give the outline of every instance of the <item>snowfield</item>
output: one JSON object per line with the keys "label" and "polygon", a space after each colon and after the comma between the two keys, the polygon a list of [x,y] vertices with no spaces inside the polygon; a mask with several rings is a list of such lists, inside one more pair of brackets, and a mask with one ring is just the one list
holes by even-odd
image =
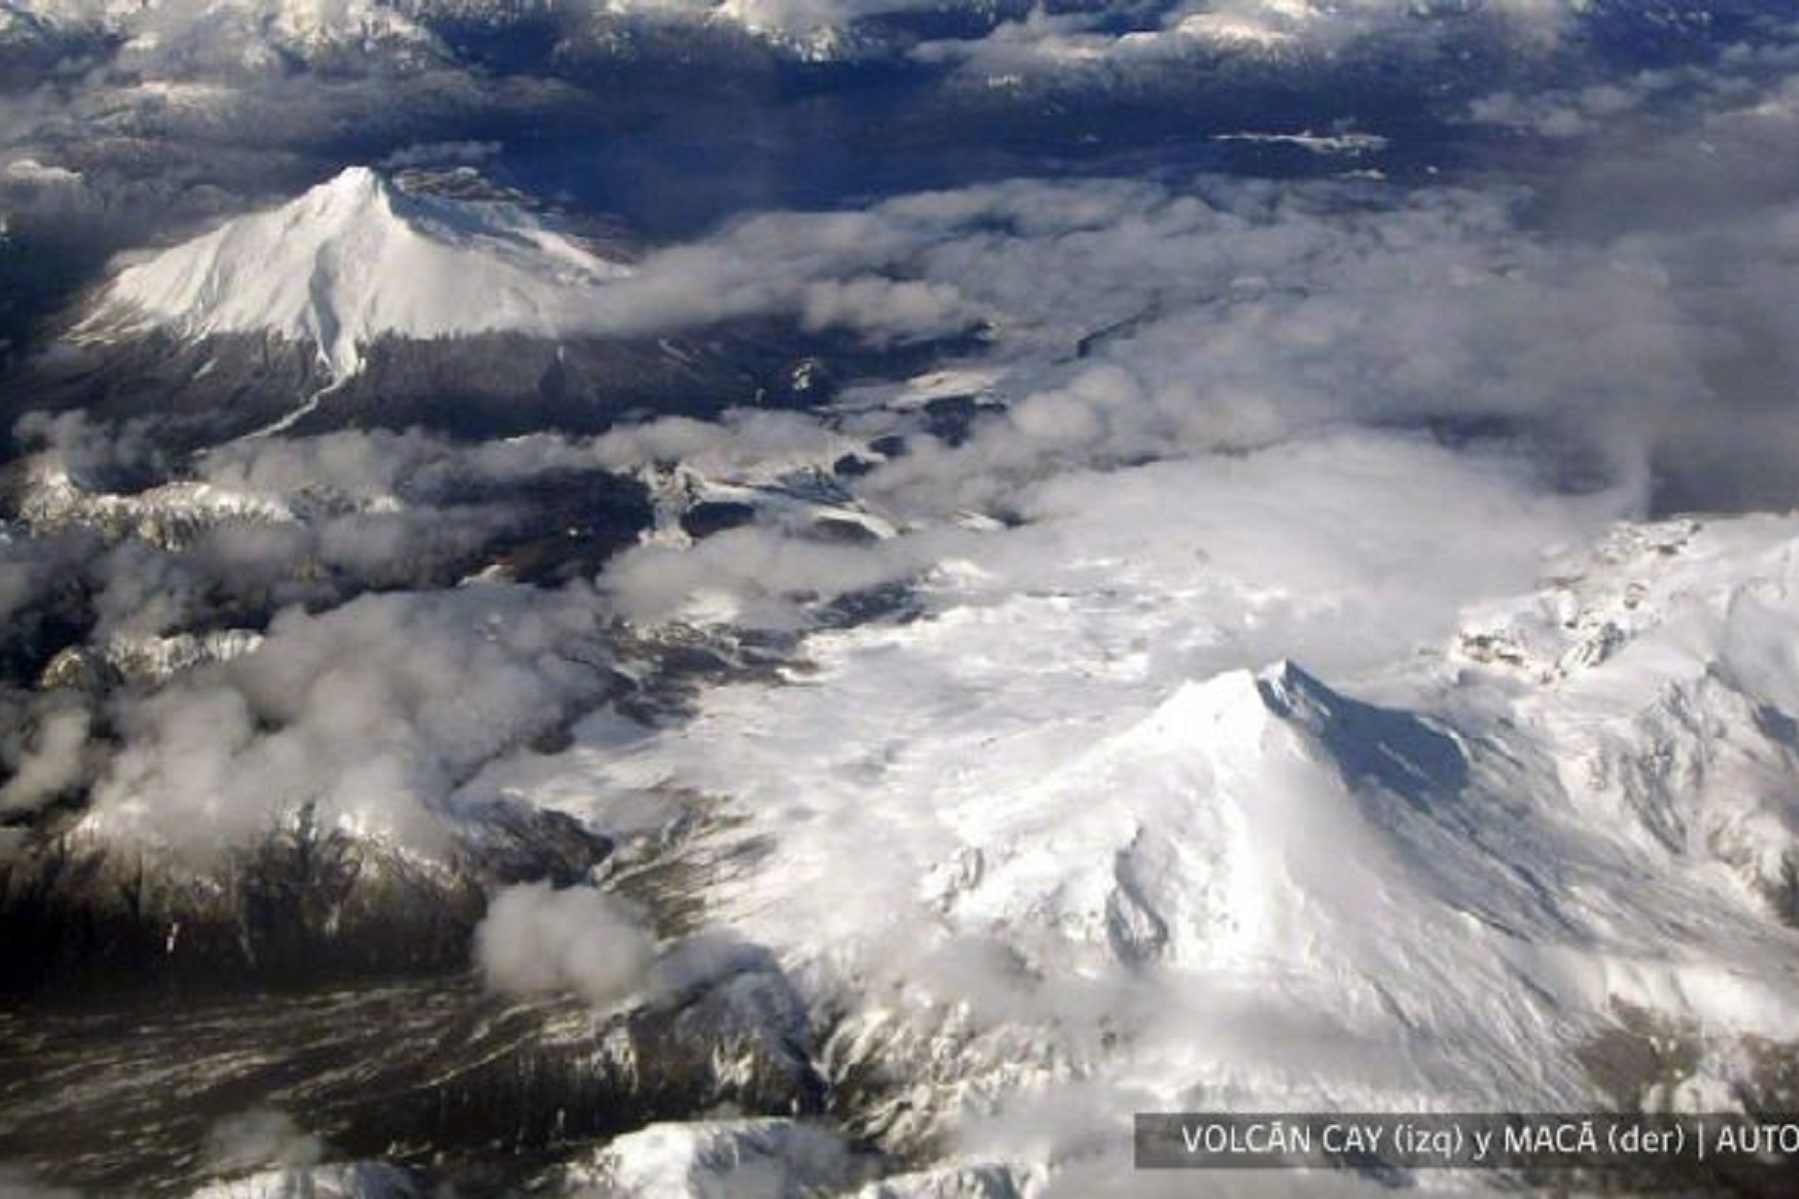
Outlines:
{"label": "snowfield", "polygon": [[[950,1145],[961,1162],[1004,1161],[1080,1188],[1123,1168],[1123,1127],[1133,1110],[1581,1110],[1626,1101],[1699,1110],[1733,1105],[1754,1068],[1744,1038],[1799,1039],[1792,874],[1796,845],[1793,621],[1799,614],[1793,517],[1609,524],[1605,499],[1540,508],[1417,443],[1360,436],[1220,461],[1165,463],[1045,485],[1032,524],[965,543],[925,581],[926,617],[811,635],[790,678],[709,690],[691,722],[624,740],[606,723],[517,792],[609,822],[640,820],[642,788],[712,797],[712,825],[685,851],[707,864],[707,918],[773,949],[819,1010],[839,1015],[826,1055],[835,1076],[875,1095],[861,1117],[890,1146]],[[1675,1077],[1618,1079],[1593,1053],[1620,1024],[1694,1041],[1699,1065]],[[1362,555],[1398,504],[1435,514],[1431,527],[1373,557]],[[1271,646],[1315,647],[1318,663],[1278,658]],[[1442,579],[1429,596],[1405,592],[1407,577]],[[1509,540],[1475,536],[1499,512]],[[1393,587],[1348,586],[1365,571]],[[1333,523],[1324,499],[1350,496]]]}

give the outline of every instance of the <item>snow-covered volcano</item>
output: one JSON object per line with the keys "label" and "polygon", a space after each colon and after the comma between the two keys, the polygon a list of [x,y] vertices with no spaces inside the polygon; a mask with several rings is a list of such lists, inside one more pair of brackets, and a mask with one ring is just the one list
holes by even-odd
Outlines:
{"label": "snow-covered volcano", "polygon": [[366,346],[385,337],[422,340],[505,330],[552,336],[577,328],[598,292],[629,269],[589,250],[514,204],[447,199],[404,192],[367,167],[352,167],[279,208],[242,217],[122,270],[78,333],[97,340],[161,327],[193,340],[220,333],[261,334],[314,347],[329,372],[342,379],[359,371]]}
{"label": "snow-covered volcano", "polygon": [[[1228,485],[1215,462],[1157,464],[1076,485],[1035,524],[956,543],[970,554],[920,582],[921,618],[812,635],[805,668],[774,687],[753,680],[709,690],[689,723],[620,745],[599,735],[516,789],[539,804],[591,805],[602,828],[633,785],[714,797],[715,826],[684,851],[705,864],[708,917],[769,948],[819,1007],[840,1015],[825,1055],[834,1081],[862,1088],[861,1122],[891,1145],[925,1144],[951,1130],[971,1162],[1042,1162],[1018,1141],[1062,1113],[1239,1106],[1578,1110],[1604,1102],[1730,1106],[1799,1034],[1792,1017],[1793,697],[1783,673],[1794,594],[1791,518],[1589,528],[1512,507],[1495,479],[1467,511],[1508,510],[1508,528],[1532,526],[1511,566],[1476,583],[1458,566],[1445,572],[1455,591],[1526,590],[1443,620],[1418,617],[1419,570],[1356,617],[1356,645],[1326,635],[1369,553],[1424,554],[1493,570],[1501,544],[1451,516],[1407,551],[1380,534],[1450,458],[1340,438],[1327,446],[1251,456]],[[1680,1041],[1689,1063],[1646,1070],[1617,1046]],[[1436,642],[1395,656],[1371,652],[1389,633]],[[1059,1194],[1137,1193],[1065,1174]],[[1524,546],[1601,544],[1548,564]],[[1435,496],[1469,498],[1470,478],[1452,470]],[[1304,665],[1265,654],[1270,625]],[[1214,506],[1215,485],[1257,500]]]}

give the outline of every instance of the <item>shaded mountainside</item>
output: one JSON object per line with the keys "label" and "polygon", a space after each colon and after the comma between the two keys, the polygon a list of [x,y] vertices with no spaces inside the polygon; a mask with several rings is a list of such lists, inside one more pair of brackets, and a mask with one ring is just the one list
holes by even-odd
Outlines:
{"label": "shaded mountainside", "polygon": [[8,412],[82,410],[101,420],[147,420],[172,448],[197,448],[279,424],[298,434],[348,427],[433,428],[464,436],[502,436],[546,429],[600,432],[627,416],[653,411],[704,416],[780,391],[790,356],[729,333],[689,345],[657,339],[545,341],[521,334],[485,334],[420,342],[384,337],[364,347],[362,368],[346,380],[334,379],[308,346],[265,335],[224,334],[193,343],[161,331],[128,341],[61,349],[25,361],[9,380]]}
{"label": "shaded mountainside", "polygon": [[12,851],[0,866],[0,938],[6,946],[5,990],[26,995],[47,991],[321,983],[340,978],[434,973],[467,965],[471,934],[485,909],[486,887],[545,878],[565,887],[583,879],[610,852],[610,843],[561,814],[498,806],[457,823],[458,845],[449,853],[426,857],[321,826],[309,808],[260,843],[220,859],[189,866],[151,850],[116,848],[83,834],[11,830]]}
{"label": "shaded mountainside", "polygon": [[186,1194],[218,1168],[201,1157],[209,1130],[253,1105],[304,1114],[305,1128],[339,1162],[378,1157],[476,1195],[511,1193],[572,1146],[726,1104],[746,1112],[785,1116],[820,1115],[825,1090],[809,1059],[811,1033],[786,981],[768,963],[740,958],[687,987],[624,1013],[604,1017],[565,1000],[501,1001],[459,976],[188,1002],[177,1006],[59,1013],[32,1010],[0,1016],[6,1082],[0,1084],[0,1150],[10,1162],[40,1167],[47,1176],[103,1194]]}

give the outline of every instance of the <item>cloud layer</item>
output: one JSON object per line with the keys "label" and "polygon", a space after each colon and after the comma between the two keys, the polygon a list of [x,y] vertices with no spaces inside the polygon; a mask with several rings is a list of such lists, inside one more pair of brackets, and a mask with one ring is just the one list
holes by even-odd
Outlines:
{"label": "cloud layer", "polygon": [[443,804],[490,757],[553,728],[580,705],[594,703],[608,685],[592,607],[579,593],[541,594],[525,589],[477,588],[436,594],[368,596],[319,616],[292,609],[278,616],[255,652],[185,674],[141,701],[125,696],[114,714],[119,745],[96,780],[85,826],[114,841],[146,841],[200,854],[260,840],[309,805],[331,824],[361,835],[425,849],[441,848]]}

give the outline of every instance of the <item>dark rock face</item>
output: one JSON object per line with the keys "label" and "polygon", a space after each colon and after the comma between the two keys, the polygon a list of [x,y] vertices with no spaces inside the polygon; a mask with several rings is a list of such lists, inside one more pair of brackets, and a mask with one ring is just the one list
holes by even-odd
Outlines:
{"label": "dark rock face", "polygon": [[[552,340],[519,333],[486,333],[426,340],[384,339],[362,347],[362,368],[347,378],[333,378],[314,346],[262,334],[216,334],[194,342],[160,329],[106,342],[66,338],[24,355],[0,377],[0,457],[17,451],[9,431],[24,412],[82,410],[97,422],[140,422],[163,449],[189,452],[289,420],[292,435],[315,434],[343,428],[424,428],[460,438],[499,437],[554,430],[578,434],[603,432],[621,421],[672,415],[711,417],[734,405],[808,410],[831,401],[844,377],[903,374],[977,342],[973,334],[872,348],[843,332],[806,333],[773,318],[730,322],[663,337],[577,336]],[[959,410],[932,419],[958,428],[968,415]]]}
{"label": "dark rock face", "polygon": [[1002,405],[977,397],[955,396],[931,400],[925,406],[925,431],[950,447],[961,446],[972,435],[975,424],[982,417],[1002,410]]}
{"label": "dark rock face", "polygon": [[494,334],[424,341],[384,340],[366,348],[363,370],[346,379],[333,379],[310,345],[244,333],[188,342],[158,331],[132,339],[108,344],[59,344],[23,362],[9,381],[5,424],[25,411],[82,409],[101,422],[148,418],[160,443],[175,449],[191,449],[263,428],[296,412],[315,396],[318,404],[291,427],[298,434],[348,427],[424,427],[464,436],[500,436],[549,429],[592,432],[605,429],[627,414],[645,411],[708,414],[733,402],[753,402],[760,382],[778,370],[782,360],[747,337],[726,335],[691,345],[645,339],[596,339],[555,342],[520,335]]}
{"label": "dark rock face", "polygon": [[453,1184],[462,1195],[510,1194],[569,1148],[665,1119],[685,1119],[726,1104],[753,1115],[817,1115],[825,1105],[824,1085],[809,1058],[810,1039],[801,1003],[775,965],[749,951],[720,958],[707,976],[627,1013],[606,1015],[559,997],[510,1002],[485,994],[464,974],[110,1010],[39,1010],[26,1018],[0,1011],[0,1158],[37,1168],[47,1180],[101,1194],[185,1194],[204,1174],[196,1153],[213,1124],[254,1107],[287,1112],[337,1160],[376,1159],[410,1168],[426,1183]]}
{"label": "dark rock face", "polygon": [[559,813],[499,804],[458,826],[454,848],[443,856],[425,857],[319,825],[309,808],[259,844],[197,866],[97,844],[77,834],[37,831],[0,864],[0,945],[5,946],[0,991],[16,995],[101,994],[172,988],[231,989],[420,975],[464,968],[489,886],[545,879],[564,885],[582,879],[610,853],[612,843]]}
{"label": "dark rock face", "polygon": [[526,1157],[665,1120],[678,1120],[726,1104],[758,1114],[817,1115],[824,1109],[825,1085],[809,1059],[805,1014],[784,977],[772,966],[744,965],[686,994],[610,1018],[554,1000],[503,1007],[485,999],[444,1032],[442,1052],[422,1063],[397,1063],[367,1076],[358,1092],[336,1100],[357,1111],[357,1118],[331,1131],[333,1142],[354,1153],[379,1154],[389,1146],[489,1146]]}
{"label": "dark rock face", "polygon": [[[827,1084],[812,1062],[814,1046],[807,1008],[773,956],[760,946],[701,934],[676,947],[662,962],[666,992],[654,1002],[631,1015],[628,1025],[634,1055],[640,1060],[659,1062],[672,1069],[665,1080],[646,1080],[644,1096],[666,1119],[682,1110],[694,1097],[685,1091],[698,1083],[714,1096],[709,1107],[728,1100],[758,1112],[813,1116],[823,1111],[828,1098]],[[704,964],[697,969],[687,963],[696,959]]]}
{"label": "dark rock face", "polygon": [[316,357],[306,347],[259,337],[220,337],[191,345],[161,333],[108,346],[59,344],[22,362],[10,377],[1,421],[10,429],[17,417],[32,410],[61,411],[81,409],[100,422],[150,418],[162,444],[185,449],[206,445],[265,426],[292,411],[330,383]]}
{"label": "dark rock face", "polygon": [[[348,427],[401,429],[415,426],[473,439],[551,430],[593,434],[629,418],[666,415],[711,416],[733,405],[804,408],[828,401],[836,387],[821,358],[796,358],[792,329],[746,321],[675,338],[577,337],[549,340],[522,334],[492,333],[428,340],[383,339],[363,348],[363,366],[355,375],[334,380],[312,346],[269,336],[225,333],[194,342],[157,330],[115,342],[60,341],[20,362],[8,377],[0,421],[7,428],[26,411],[83,409],[96,421],[148,420],[157,441],[172,450],[192,449],[267,427],[318,401],[289,427],[296,436]],[[852,368],[915,355],[913,348],[873,353],[834,339],[813,338]]]}
{"label": "dark rock face", "polygon": [[752,523],[756,516],[756,509],[748,504],[726,501],[703,501],[688,508],[680,517],[680,524],[684,532],[697,540],[733,528]]}
{"label": "dark rock face", "polygon": [[807,531],[813,539],[830,543],[853,545],[870,545],[880,540],[879,536],[867,525],[857,521],[826,516],[815,520]]}
{"label": "dark rock face", "polygon": [[581,578],[593,578],[613,554],[631,545],[653,521],[653,510],[646,490],[640,482],[597,470],[563,471],[534,476],[527,481],[465,490],[454,498],[460,503],[492,503],[513,514],[512,519],[482,551],[483,555],[507,566],[511,576],[521,582],[550,587]]}
{"label": "dark rock face", "polygon": [[645,339],[541,340],[507,333],[425,342],[382,341],[368,348],[365,367],[294,427],[298,434],[346,426],[401,428],[419,426],[469,437],[505,436],[554,428],[579,433],[601,432],[628,416],[646,413],[710,416],[731,403],[753,403],[759,383],[771,366],[750,338],[728,335],[691,343]]}

